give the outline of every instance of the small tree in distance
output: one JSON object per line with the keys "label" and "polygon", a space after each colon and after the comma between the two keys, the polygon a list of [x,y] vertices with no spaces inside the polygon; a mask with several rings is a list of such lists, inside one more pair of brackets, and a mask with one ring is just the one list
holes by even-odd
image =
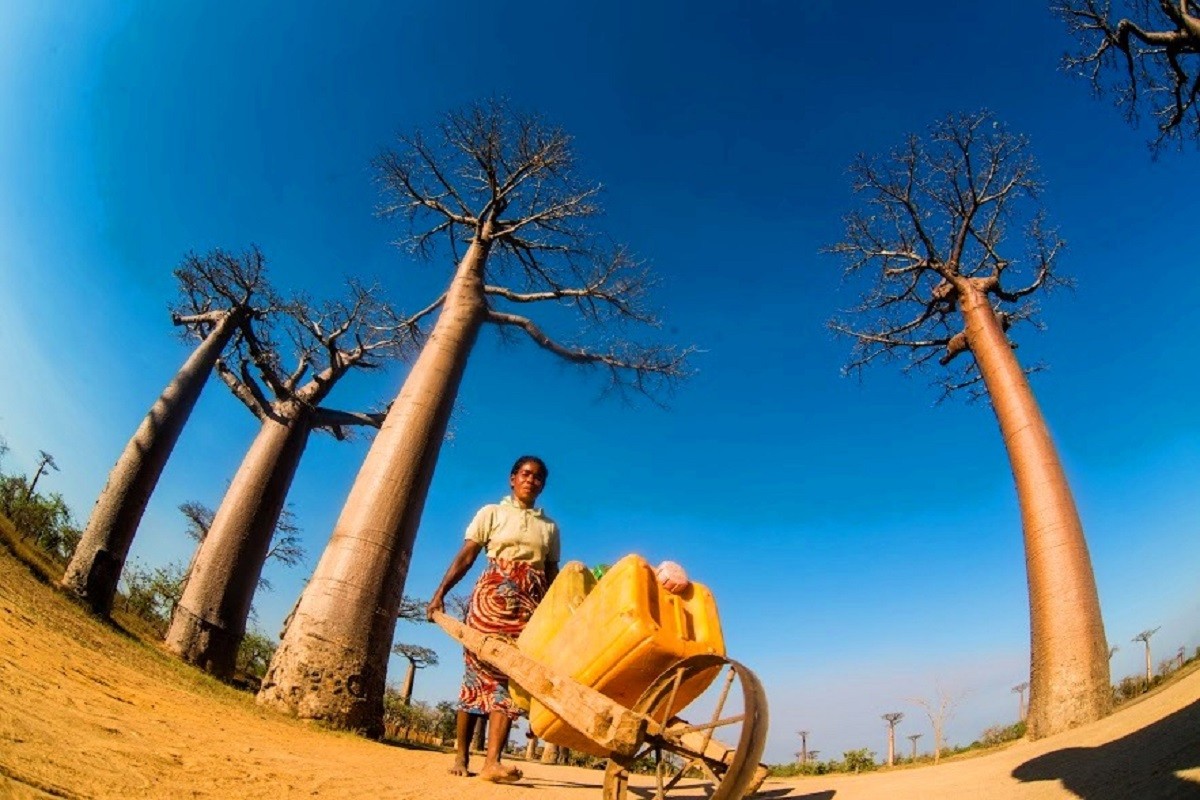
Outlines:
{"label": "small tree in distance", "polygon": [[393,653],[402,657],[409,661],[405,679],[400,692],[401,700],[405,705],[410,704],[416,670],[438,664],[438,657],[436,652],[430,648],[412,644],[398,643],[392,649]]}
{"label": "small tree in distance", "polygon": [[933,699],[917,698],[910,698],[909,701],[922,708],[930,722],[934,737],[934,743],[933,764],[938,764],[940,760],[940,754],[945,748],[944,729],[945,723],[953,717],[958,702],[961,698],[948,692],[940,685],[935,683],[935,694]]}
{"label": "small tree in distance", "polygon": [[895,759],[895,728],[898,722],[902,720],[905,715],[901,712],[890,712],[882,715],[882,717],[888,724],[888,745],[887,766],[893,766]]}
{"label": "small tree in distance", "polygon": [[59,471],[59,468],[52,455],[40,449],[38,465],[35,470],[34,475],[27,487],[25,495],[25,500],[29,500],[35,490],[36,485],[43,474],[50,470]]}
{"label": "small tree in distance", "polygon": [[916,734],[911,734],[907,736],[911,743],[911,760],[915,763],[917,756],[917,741],[923,734],[918,733]]}
{"label": "small tree in distance", "polygon": [[[989,397],[1006,446],[1020,504],[1030,602],[1031,650],[1030,736],[1038,738],[1100,718],[1112,707],[1107,649],[1096,586],[1083,529],[1057,450],[1007,333],[1014,325],[1031,320],[1033,294],[1067,282],[1057,275],[1057,258],[1064,244],[1047,224],[1037,201],[1040,188],[1026,139],[1011,133],[986,112],[949,117],[933,126],[927,140],[912,135],[885,160],[861,156],[852,164],[855,191],[865,198],[864,207],[846,216],[846,240],[825,250],[840,257],[850,278],[866,279],[861,304],[829,325],[855,342],[847,371],[856,372],[879,360],[901,360],[905,371],[929,368],[934,362],[949,368],[940,381],[946,394],[963,388]],[[1024,253],[1012,254],[1009,239],[1024,236]]]}
{"label": "small tree in distance", "polygon": [[1150,638],[1161,628],[1157,628],[1144,630],[1135,636],[1131,641],[1143,643],[1145,648],[1145,661],[1146,681],[1148,685],[1151,682],[1153,677],[1150,643]]}
{"label": "small tree in distance", "polygon": [[1200,14],[1200,3],[1190,0],[1148,2],[1144,0],[1062,0],[1053,6],[1082,49],[1063,57],[1064,69],[1089,80],[1098,96],[1109,92],[1130,123],[1137,123],[1141,110],[1147,110],[1158,133],[1149,145],[1156,154],[1169,140],[1181,145],[1190,137],[1200,144]]}
{"label": "small tree in distance", "polygon": [[1029,687],[1029,683],[1026,681],[1012,687],[1012,692],[1019,694],[1018,707],[1018,721],[1021,722],[1025,721],[1027,711],[1025,703],[1025,693]]}

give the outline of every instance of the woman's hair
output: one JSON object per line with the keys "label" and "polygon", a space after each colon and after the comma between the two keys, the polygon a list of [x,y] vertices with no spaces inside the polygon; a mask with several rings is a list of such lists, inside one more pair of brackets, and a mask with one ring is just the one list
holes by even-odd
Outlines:
{"label": "woman's hair", "polygon": [[536,464],[541,469],[543,481],[547,481],[549,476],[549,471],[544,461],[539,457],[532,455],[521,455],[515,462],[510,471],[510,475],[516,475],[523,465],[530,463]]}

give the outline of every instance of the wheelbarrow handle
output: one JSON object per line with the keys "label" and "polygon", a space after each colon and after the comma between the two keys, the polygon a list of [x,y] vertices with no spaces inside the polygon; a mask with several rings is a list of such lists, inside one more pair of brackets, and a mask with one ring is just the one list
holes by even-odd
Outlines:
{"label": "wheelbarrow handle", "polygon": [[570,725],[602,748],[618,756],[634,756],[644,737],[647,721],[644,716],[628,709],[595,690],[539,662],[522,652],[506,637],[482,633],[443,612],[433,612],[431,619],[468,650],[521,685],[527,692]]}

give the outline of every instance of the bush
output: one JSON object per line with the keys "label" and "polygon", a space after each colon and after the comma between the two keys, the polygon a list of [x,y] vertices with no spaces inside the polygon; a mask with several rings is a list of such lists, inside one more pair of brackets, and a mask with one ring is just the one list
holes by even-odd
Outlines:
{"label": "bush", "polygon": [[173,562],[165,566],[149,569],[135,559],[127,563],[122,573],[121,580],[123,590],[117,601],[123,609],[146,622],[160,638],[165,636],[174,608],[182,596],[186,571],[182,564]]}
{"label": "bush", "polygon": [[30,541],[57,561],[64,562],[68,560],[81,536],[81,531],[74,524],[70,510],[60,494],[54,493],[44,496],[39,493],[28,494],[28,483],[23,476],[0,476],[0,509],[10,520],[19,532],[22,541]]}
{"label": "bush", "polygon": [[1018,740],[1024,737],[1026,733],[1026,723],[1022,721],[1011,725],[999,725],[990,727],[984,730],[977,741],[972,744],[971,748],[984,747],[993,747],[1008,742]]}
{"label": "bush", "polygon": [[843,759],[842,763],[844,771],[856,773],[875,769],[877,765],[875,761],[875,753],[866,748],[862,748],[857,750],[848,751],[843,754]]}

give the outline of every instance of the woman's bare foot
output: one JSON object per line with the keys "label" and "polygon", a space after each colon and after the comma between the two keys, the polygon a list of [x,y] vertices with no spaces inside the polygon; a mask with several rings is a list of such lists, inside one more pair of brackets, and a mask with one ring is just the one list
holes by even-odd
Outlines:
{"label": "woman's bare foot", "polygon": [[477,777],[482,780],[497,783],[514,783],[520,780],[523,776],[522,771],[515,767],[507,767],[502,764],[497,763],[495,764],[485,764],[479,773]]}
{"label": "woman's bare foot", "polygon": [[450,775],[461,776],[469,776],[467,761],[460,757],[456,757],[454,764],[449,771]]}

